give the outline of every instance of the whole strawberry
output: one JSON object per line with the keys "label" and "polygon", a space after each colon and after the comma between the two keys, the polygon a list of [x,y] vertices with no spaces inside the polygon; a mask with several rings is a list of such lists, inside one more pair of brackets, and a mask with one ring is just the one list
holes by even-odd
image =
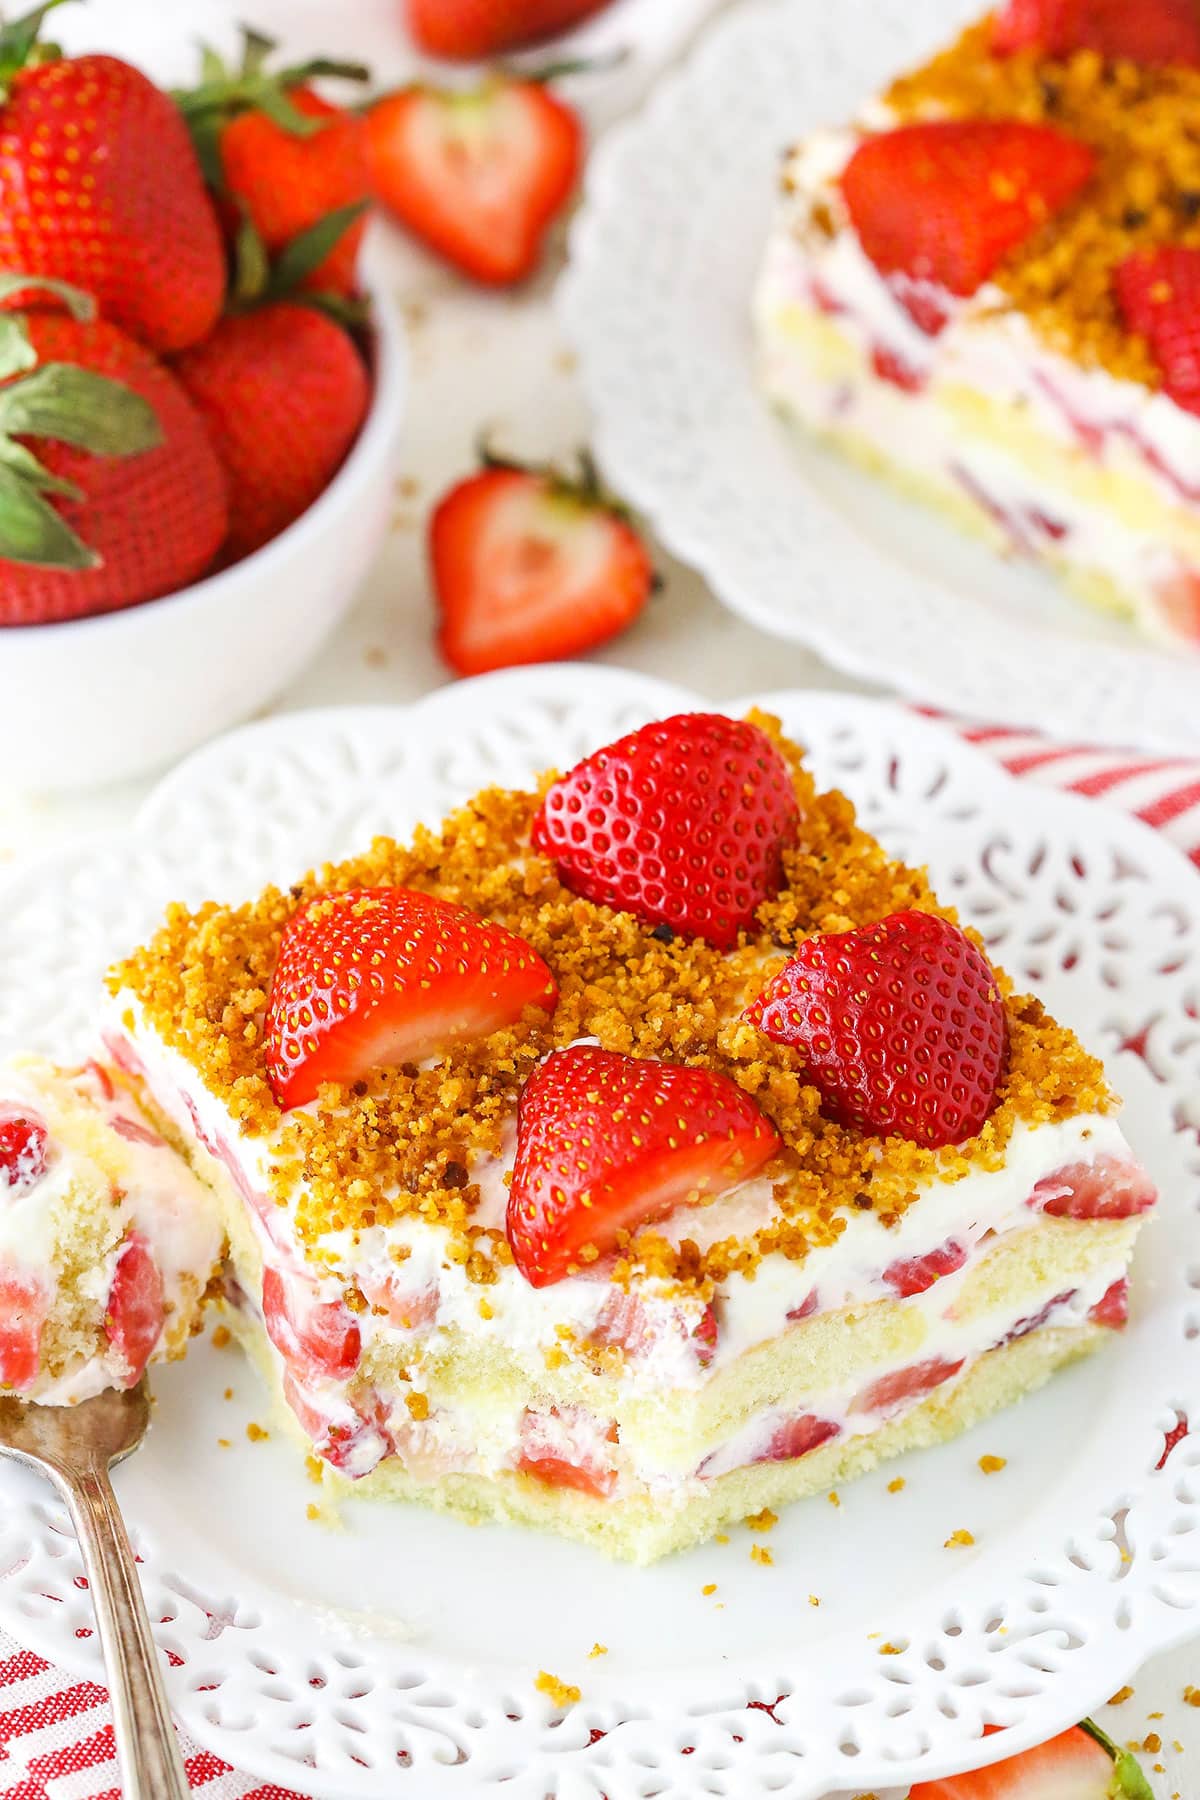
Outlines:
{"label": "whole strawberry", "polygon": [[9,379],[0,389],[3,429],[13,435],[0,440],[0,625],[37,624],[122,608],[175,591],[200,577],[214,560],[225,533],[227,514],[225,477],[203,425],[179,383],[150,353],[115,325],[89,316],[82,296],[77,296],[78,317],[46,310],[11,318],[0,341],[11,354],[0,365]]}
{"label": "whole strawberry", "polygon": [[705,939],[718,948],[732,947],[741,931],[753,928],[756,909],[781,886],[783,851],[795,841],[800,813],[787,764],[770,738],[756,725],[715,714],[681,714],[641,728],[590,756],[550,787],[532,826],[535,846],[554,860],[565,885],[590,900],[636,915],[645,924]]}
{"label": "whole strawberry", "polygon": [[364,124],[360,116],[323,98],[308,83],[317,74],[365,81],[369,72],[361,65],[323,59],[272,72],[265,67],[275,43],[261,34],[246,31],[242,68],[232,71],[210,52],[205,53],[204,81],[197,89],[176,96],[191,129],[211,184],[228,213],[232,235],[248,222],[271,258],[333,214],[346,222],[326,256],[303,279],[304,288],[351,295],[357,287],[357,264],[370,192]]}
{"label": "whole strawberry", "polygon": [[531,469],[490,458],[482,471],[457,484],[439,503],[430,526],[430,561],[440,617],[439,648],[455,671],[465,676],[511,665],[574,658],[615,636],[642,612],[654,587],[654,569],[646,546],[622,508],[602,491],[591,462],[584,456],[578,481],[550,469]]}
{"label": "whole strawberry", "polygon": [[369,406],[370,386],[364,362],[348,332],[315,307],[281,300],[223,318],[207,339],[175,360],[174,371],[202,418],[229,479],[229,528],[224,552],[229,561],[245,556],[269,541],[301,515],[327,487],[356,438]]}
{"label": "whole strawberry", "polygon": [[746,1012],[746,1018],[774,1042],[796,1049],[804,1059],[804,1074],[820,1092],[827,1116],[866,1133],[903,1136],[928,1147],[946,1146],[977,1135],[995,1105],[1007,1054],[1007,1020],[995,975],[984,955],[958,927],[935,915],[910,909],[846,933],[818,933],[803,942],[794,956]]}
{"label": "whole strawberry", "polygon": [[94,296],[103,316],[160,353],[178,350],[204,336],[219,315],[226,284],[226,265],[218,224],[187,129],[171,99],[128,63],[104,54],[60,59],[38,44],[31,23],[44,8],[0,31],[0,71],[4,76],[0,124],[0,268],[74,282]]}
{"label": "whole strawberry", "polygon": [[426,54],[453,60],[488,60],[548,39],[571,29],[611,4],[611,0],[406,0],[407,20],[414,41]]}

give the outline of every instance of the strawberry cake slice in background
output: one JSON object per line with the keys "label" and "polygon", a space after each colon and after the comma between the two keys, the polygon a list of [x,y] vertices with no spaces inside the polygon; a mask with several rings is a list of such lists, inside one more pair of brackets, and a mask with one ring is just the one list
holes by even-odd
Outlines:
{"label": "strawberry cake slice in background", "polygon": [[224,1239],[216,1199],[143,1116],[129,1090],[95,1062],[70,1070],[27,1056],[0,1067],[0,1393],[56,1404],[77,1403],[106,1387],[133,1387],[151,1361],[181,1356],[198,1325],[206,1292],[219,1269]]}
{"label": "strawberry cake slice in background", "polygon": [[1193,129],[1200,102],[1200,10],[1192,1],[1010,0],[937,57],[870,101],[852,125],[816,131],[785,155],[781,204],[754,300],[763,390],[784,414],[1009,554],[1046,564],[1082,599],[1168,643],[1200,642],[1200,160]]}
{"label": "strawberry cake slice in background", "polygon": [[1128,1259],[1155,1193],[1126,1143],[1101,1065],[1032,998],[1019,996],[915,870],[890,861],[839,793],[822,793],[771,719],[687,714],[640,728],[531,792],[488,790],[407,847],[390,840],[238,906],[173,907],[156,938],[112,972],[107,1052],[158,1127],[220,1200],[231,1266],[217,1306],[262,1370],[329,1487],[546,1527],[642,1563],[703,1540],[727,1523],[849,1479],[887,1457],[950,1437],[1104,1343],[1126,1323]]}

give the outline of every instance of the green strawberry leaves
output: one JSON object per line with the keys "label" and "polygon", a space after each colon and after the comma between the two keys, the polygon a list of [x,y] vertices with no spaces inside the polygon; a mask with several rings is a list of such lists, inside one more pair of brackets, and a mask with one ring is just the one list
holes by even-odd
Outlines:
{"label": "green strawberry leaves", "polygon": [[366,325],[370,314],[366,303],[331,292],[303,289],[305,279],[321,266],[343,236],[368,210],[369,202],[362,199],[330,212],[290,241],[272,262],[251,220],[244,218],[237,234],[232,292],[233,310],[247,310],[257,305],[288,299],[316,307],[352,330]]}
{"label": "green strawberry leaves", "polygon": [[370,71],[362,64],[318,57],[270,73],[266,66],[277,45],[274,39],[244,26],[241,69],[233,69],[211,48],[201,47],[201,84],[193,90],[176,90],[174,97],[189,126],[209,184],[220,189],[219,137],[222,126],[242,111],[258,109],[290,135],[307,139],[324,129],[327,121],[301,112],[291,100],[289,91],[311,80],[325,76],[358,82],[370,80]]}
{"label": "green strawberry leaves", "polygon": [[1091,1720],[1087,1719],[1081,1722],[1080,1729],[1102,1747],[1112,1759],[1114,1766],[1112,1783],[1109,1789],[1110,1800],[1154,1800],[1154,1794],[1146,1776],[1133,1755],[1120,1749],[1113,1739]]}
{"label": "green strawberry leaves", "polygon": [[0,100],[5,99],[13,76],[22,69],[55,59],[60,53],[58,46],[40,41],[41,28],[46,15],[67,0],[44,0],[20,17],[0,26]]}

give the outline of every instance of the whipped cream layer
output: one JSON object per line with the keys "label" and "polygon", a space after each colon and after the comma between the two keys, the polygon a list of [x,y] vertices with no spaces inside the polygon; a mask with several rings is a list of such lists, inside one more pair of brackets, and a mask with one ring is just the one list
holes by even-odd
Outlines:
{"label": "whipped cream layer", "polygon": [[[807,427],[873,449],[919,489],[976,512],[1006,551],[1071,569],[1134,614],[1147,633],[1170,642],[1195,641],[1200,631],[1200,422],[1163,393],[1074,362],[1044,343],[994,283],[961,300],[932,283],[882,276],[861,250],[837,181],[861,136],[856,130],[828,130],[810,137],[789,158],[779,219],[766,252],[754,299],[762,385],[770,398]],[[893,123],[883,112],[871,128]]]}

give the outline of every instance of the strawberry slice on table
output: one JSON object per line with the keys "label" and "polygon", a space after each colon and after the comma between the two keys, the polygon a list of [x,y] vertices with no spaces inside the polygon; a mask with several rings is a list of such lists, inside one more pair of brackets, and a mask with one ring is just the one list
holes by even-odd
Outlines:
{"label": "strawberry slice on table", "polygon": [[439,646],[448,663],[462,676],[517,664],[571,659],[612,638],[638,617],[652,592],[655,576],[649,553],[621,506],[602,490],[590,460],[584,457],[579,481],[549,469],[530,469],[490,459],[483,471],[455,486],[438,505],[430,526],[430,561],[440,617]]}
{"label": "strawberry slice on table", "polygon": [[27,1112],[0,1105],[0,1203],[31,1189],[46,1171],[48,1164],[48,1135],[44,1124]]}
{"label": "strawberry slice on table", "polygon": [[0,1385],[19,1393],[29,1392],[38,1376],[42,1332],[49,1309],[49,1297],[41,1282],[16,1270],[0,1270]]}
{"label": "strawberry slice on table", "polygon": [[745,1017],[774,1042],[797,1049],[804,1058],[806,1076],[820,1091],[826,1115],[866,1133],[899,1135],[928,1147],[942,1147],[977,1135],[994,1107],[1004,1071],[1008,1037],[1006,1017],[995,974],[986,958],[959,927],[935,915],[910,909],[846,933],[818,933],[803,942],[793,957],[746,1012]]}
{"label": "strawberry slice on table", "polygon": [[1113,276],[1117,300],[1127,326],[1146,340],[1162,372],[1164,390],[1181,408],[1200,415],[1200,249],[1177,246],[1135,253],[1120,263]]}
{"label": "strawberry slice on table", "polygon": [[691,713],[644,726],[588,757],[551,786],[533,823],[533,844],[554,861],[563,884],[587,899],[634,915],[646,925],[705,939],[717,948],[731,948],[741,931],[753,928],[757,908],[780,889],[784,852],[796,839],[801,816],[788,766],[771,738],[756,725],[715,714]]}
{"label": "strawberry slice on table", "polygon": [[1096,156],[1089,146],[1052,127],[1000,120],[942,120],[901,126],[866,139],[852,155],[841,177],[842,191],[865,254],[882,273],[935,282],[960,298],[974,294],[1009,252],[1032,235],[1079,192],[1093,174]]}
{"label": "strawberry slice on table", "polygon": [[1145,66],[1177,65],[1200,68],[1200,7],[1195,0],[1010,0],[995,16],[992,29],[992,48],[1001,55],[1034,48],[1051,57],[1064,58],[1083,48],[1093,50],[1107,60],[1125,60]]}
{"label": "strawberry slice on table", "polygon": [[912,1789],[908,1800],[1154,1800],[1152,1789],[1132,1754],[1122,1751],[1089,1720],[1041,1746],[973,1773],[919,1784]]}
{"label": "strawberry slice on table", "polygon": [[662,1218],[679,1206],[709,1199],[756,1174],[782,1147],[774,1128],[750,1097],[722,1074],[653,1060],[640,1060],[583,1044],[550,1053],[526,1083],[519,1101],[517,1146],[505,1226],[516,1266],[534,1288],[552,1284],[614,1248],[620,1235]]}
{"label": "strawberry slice on table", "polygon": [[406,0],[407,25],[418,48],[429,55],[457,61],[486,61],[546,40],[571,30],[610,4],[612,0]]}
{"label": "strawberry slice on table", "polygon": [[480,1039],[519,1021],[527,1007],[552,1012],[558,991],[547,964],[526,941],[458,905],[409,888],[352,889],[321,896],[293,916],[284,931],[266,1017],[266,1062],[275,1097],[285,1110],[314,1099],[322,1083],[350,1084],[374,1069],[439,1054],[457,1043]]}
{"label": "strawberry slice on table", "polygon": [[575,112],[540,83],[496,76],[472,91],[448,91],[424,86],[407,88],[376,101],[367,117],[368,158],[377,199],[415,236],[474,280],[487,285],[508,286],[526,279],[538,266],[546,233],[565,207],[577,183],[583,156],[583,128]]}
{"label": "strawberry slice on table", "polygon": [[161,1273],[149,1244],[141,1234],[135,1232],[128,1239],[118,1258],[106,1305],[105,1332],[111,1346],[125,1365],[124,1387],[133,1387],[140,1380],[161,1333],[164,1321],[164,1287]]}

